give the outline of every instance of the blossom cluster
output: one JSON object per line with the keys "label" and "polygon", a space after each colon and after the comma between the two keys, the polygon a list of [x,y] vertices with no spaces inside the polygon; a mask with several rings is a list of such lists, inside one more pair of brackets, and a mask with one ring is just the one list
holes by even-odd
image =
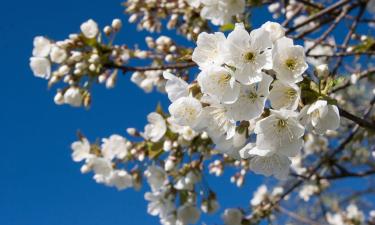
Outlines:
{"label": "blossom cluster", "polygon": [[[306,129],[322,135],[328,130],[338,129],[340,119],[337,107],[325,99],[320,97],[301,108],[301,90],[299,86],[308,67],[303,46],[294,44],[292,39],[285,37],[285,29],[277,23],[267,22],[261,28],[253,30],[249,33],[242,24],[236,24],[235,29],[226,36],[222,33],[218,32],[211,34],[203,32],[198,37],[197,46],[194,50],[192,58],[201,71],[196,78],[197,82],[190,85],[183,80],[169,73],[163,73],[166,80],[166,91],[172,103],[169,107],[170,114],[179,125],[188,126],[197,132],[205,131],[216,146],[217,150],[234,158],[250,158],[250,167],[254,172],[283,179],[287,178],[291,162],[289,157],[296,157],[303,145],[303,137]],[[320,74],[329,72],[327,66],[322,65],[316,69]]]}
{"label": "blossom cluster", "polygon": [[[83,106],[90,106],[91,96],[89,90],[93,82],[105,83],[108,88],[114,87],[117,76],[117,70],[111,70],[105,67],[105,64],[111,62],[111,59],[116,59],[121,63],[126,62],[129,58],[130,51],[125,47],[120,47],[112,48],[107,44],[102,43],[102,36],[96,22],[91,19],[82,24],[80,27],[81,32],[78,34],[70,34],[68,39],[55,42],[43,36],[38,36],[34,38],[34,46],[32,54],[33,55],[30,59],[30,66],[35,76],[49,80],[49,87],[56,84],[61,81],[69,85],[68,86],[57,90],[54,100],[57,105],[68,104],[75,107]],[[116,33],[122,28],[122,22],[118,19],[113,19],[111,26],[104,27],[104,34],[109,38],[113,38]]]}
{"label": "blossom cluster", "polygon": [[87,139],[83,137],[78,141],[72,143],[71,147],[73,151],[72,157],[75,162],[79,162],[83,161],[85,162],[81,169],[82,173],[94,172],[94,178],[97,183],[101,183],[111,187],[116,187],[119,191],[131,187],[136,186],[135,178],[135,173],[131,174],[124,169],[114,167],[113,160],[123,160],[131,155],[130,151],[131,143],[123,137],[119,135],[112,135],[108,138],[103,138],[101,146],[91,145]]}
{"label": "blossom cluster", "polygon": [[167,19],[166,26],[168,29],[172,29],[176,28],[180,33],[185,35],[189,39],[193,39],[201,32],[208,28],[207,20],[211,22],[214,25],[222,25],[231,24],[234,17],[241,18],[246,6],[246,0],[176,0],[172,1],[164,0],[159,1],[151,0],[144,0],[140,1],[136,0],[127,0],[124,4],[126,7],[126,13],[130,14],[129,21],[131,23],[137,22],[138,29],[144,29],[153,32],[161,30],[163,23],[163,19]]}

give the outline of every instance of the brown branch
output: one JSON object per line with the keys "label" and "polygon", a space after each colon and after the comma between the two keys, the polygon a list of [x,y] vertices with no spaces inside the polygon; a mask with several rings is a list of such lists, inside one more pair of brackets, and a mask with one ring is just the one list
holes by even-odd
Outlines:
{"label": "brown branch", "polygon": [[374,169],[366,171],[357,173],[353,172],[348,172],[332,175],[325,176],[323,177],[318,177],[321,179],[336,180],[334,179],[350,178],[363,177],[373,175],[375,174],[375,169]]}
{"label": "brown branch", "polygon": [[185,63],[180,63],[170,64],[158,66],[128,66],[124,65],[108,64],[104,65],[104,67],[109,68],[115,69],[119,69],[123,71],[123,73],[129,72],[133,72],[140,71],[138,72],[153,71],[158,70],[177,69],[186,69],[197,66],[197,64],[193,62],[187,62]]}
{"label": "brown branch", "polygon": [[[346,36],[342,45],[346,49],[352,37],[352,35],[355,31],[358,25],[359,21],[363,15],[365,11],[366,6],[366,2],[365,4],[362,4],[358,13],[354,21],[351,26],[350,25],[349,31]],[[339,68],[342,62],[343,58],[339,58],[334,67],[333,71],[333,75],[334,77]]]}
{"label": "brown branch", "polygon": [[342,11],[339,16],[337,16],[333,23],[327,28],[324,32],[315,42],[306,52],[306,54],[309,54],[313,48],[314,49],[317,46],[324,40],[325,40],[330,33],[336,28],[339,23],[349,11],[349,7],[347,6],[348,5],[344,6]]}
{"label": "brown branch", "polygon": [[318,58],[321,57],[335,57],[352,56],[369,55],[371,55],[369,56],[375,55],[375,51],[357,52],[353,51],[355,52],[339,52],[331,54],[308,54],[305,56]]}
{"label": "brown branch", "polygon": [[[372,75],[373,74],[375,73],[375,68],[370,68],[370,69],[363,71],[358,75],[358,80],[360,80]],[[344,84],[337,87],[332,90],[332,93],[336,92],[340,90],[342,90],[350,86],[351,84],[350,79],[347,79]]]}
{"label": "brown branch", "polygon": [[280,206],[277,209],[281,212],[294,219],[304,224],[315,225],[321,225],[321,223],[316,222],[308,218],[302,216],[298,214],[288,210]]}
{"label": "brown branch", "polygon": [[291,28],[286,31],[286,34],[288,34],[309,23],[329,13],[346,4],[350,2],[350,0],[343,0],[339,1],[311,16],[301,23],[298,24]]}
{"label": "brown branch", "polygon": [[364,128],[369,129],[375,131],[375,125],[374,123],[361,118],[354,115],[339,107],[338,107],[340,115],[341,116],[350,120],[354,122],[360,126]]}

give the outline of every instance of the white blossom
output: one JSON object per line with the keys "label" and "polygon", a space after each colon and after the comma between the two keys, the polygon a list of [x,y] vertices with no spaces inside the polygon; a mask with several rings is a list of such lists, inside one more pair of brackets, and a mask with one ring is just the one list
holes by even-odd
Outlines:
{"label": "white blossom", "polygon": [[[281,111],[271,110],[271,115],[257,122],[254,130],[257,135],[256,140],[256,146],[260,151],[264,149],[268,153],[272,153],[272,154],[266,154],[270,157],[278,157],[277,155],[284,155],[290,157],[296,156],[303,144],[302,137],[304,133],[304,128],[297,119],[297,113],[287,110],[282,109]],[[274,151],[278,153],[276,156],[274,153],[273,155]],[[279,159],[285,161],[287,160],[281,159]]]}
{"label": "white blossom", "polygon": [[307,185],[303,185],[303,186],[299,192],[299,194],[298,192],[300,198],[304,200],[305,202],[309,201],[310,197],[314,194],[319,191],[319,189],[316,185],[310,184],[305,184]]}
{"label": "white blossom", "polygon": [[125,189],[133,186],[133,179],[132,177],[127,171],[123,170],[114,170],[106,180],[106,185],[115,187],[119,190],[123,190]]}
{"label": "white blossom", "polygon": [[178,190],[193,190],[195,183],[197,183],[200,179],[200,177],[196,172],[192,171],[191,171],[186,174],[186,175],[181,177],[181,178],[177,180],[176,184],[173,186]]}
{"label": "white blossom", "polygon": [[90,39],[94,38],[98,35],[99,31],[98,25],[97,24],[94,20],[90,19],[89,20],[81,24],[80,28],[82,32],[85,37]]}
{"label": "white blossom", "polygon": [[169,111],[171,115],[179,125],[185,126],[189,126],[194,128],[200,121],[199,120],[201,113],[202,109],[202,105],[201,104],[198,100],[194,98],[189,96],[190,97],[182,97],[173,102],[169,107]]}
{"label": "white blossom", "polygon": [[173,117],[168,117],[167,120],[169,126],[168,126],[171,131],[178,134],[183,137],[186,141],[190,141],[194,139],[199,133],[193,130],[191,127],[187,126],[182,126],[178,124],[177,123]]}
{"label": "white blossom", "polygon": [[101,147],[103,156],[108,159],[111,160],[115,158],[122,159],[128,155],[129,149],[128,141],[123,137],[120,135],[114,134],[107,138],[103,138]]}
{"label": "white blossom", "polygon": [[342,215],[337,213],[335,214],[327,213],[326,216],[328,224],[333,225],[347,225],[344,221],[344,219]]}
{"label": "white blossom", "polygon": [[111,161],[105,158],[101,157],[91,157],[87,159],[86,160],[86,164],[90,170],[93,170],[94,174],[94,179],[99,183],[105,183],[107,179],[111,174],[113,171],[113,169]]}
{"label": "white blossom", "polygon": [[252,200],[250,202],[251,206],[257,206],[261,204],[266,197],[267,195],[268,190],[266,185],[260,185],[256,191],[254,193]]}
{"label": "white blossom", "polygon": [[284,83],[278,80],[277,80],[272,84],[272,88],[270,92],[269,97],[271,104],[272,108],[277,109],[286,108],[284,109],[296,110],[298,106],[300,99],[300,92],[301,92],[298,86],[292,83]]}
{"label": "white blossom", "polygon": [[192,60],[202,69],[208,68],[213,65],[217,65],[220,66],[224,61],[224,54],[226,43],[226,39],[223,33],[217,32],[213,34],[209,34],[205,32],[203,32],[198,35],[197,42],[197,46],[194,50],[192,56]]}
{"label": "white blossom", "polygon": [[34,75],[37,77],[48,79],[50,78],[51,72],[51,65],[50,61],[46,58],[40,57],[31,57],[30,60],[30,66],[32,70]]}
{"label": "white blossom", "polygon": [[165,87],[165,89],[168,95],[168,97],[172,102],[180,98],[181,97],[187,97],[189,93],[188,88],[188,84],[183,80],[168,72],[164,72],[163,75],[163,76],[167,81]]}
{"label": "white blossom", "polygon": [[81,140],[74,142],[71,144],[71,148],[73,152],[72,155],[73,161],[78,162],[79,162],[86,159],[91,157],[92,155],[90,152],[90,145],[89,141],[86,138],[82,138]]}
{"label": "white blossom", "polygon": [[293,45],[293,40],[285,37],[277,40],[274,47],[272,52],[273,56],[273,68],[276,72],[277,78],[284,82],[291,83],[296,83],[302,81],[302,75],[306,70],[308,66],[305,61],[305,57],[304,48],[301,46]]}
{"label": "white blossom", "polygon": [[272,41],[273,42],[274,42],[281,38],[285,36],[285,28],[278,23],[269,21],[268,21],[262,25],[261,28],[262,28],[268,32]]}
{"label": "white blossom", "polygon": [[67,54],[66,50],[63,49],[57,46],[53,46],[50,53],[50,57],[52,62],[57,63],[61,63],[67,58]]}
{"label": "white blossom", "polygon": [[52,45],[50,40],[42,36],[37,36],[36,38],[35,36],[33,43],[34,47],[32,53],[34,57],[46,57],[49,55]]}
{"label": "white blossom", "polygon": [[176,225],[181,225],[196,224],[198,221],[200,217],[200,211],[195,206],[190,203],[185,203],[184,205],[179,207],[177,211],[177,218]]}
{"label": "white blossom", "polygon": [[252,145],[254,144],[248,144],[242,150],[241,148],[242,155],[247,155],[251,157],[250,164],[250,168],[253,172],[257,174],[261,174],[266,176],[270,176],[272,175],[281,180],[285,180],[288,176],[291,162],[288,157],[276,150],[272,150],[260,149]]}
{"label": "white blossom", "polygon": [[241,225],[243,215],[241,211],[239,209],[233,208],[229,208],[231,209],[226,209],[222,215],[222,219],[225,225]]}
{"label": "white blossom", "polygon": [[264,74],[262,76],[262,81],[258,83],[249,85],[241,85],[241,90],[238,99],[232,104],[226,104],[225,106],[228,110],[228,112],[232,119],[236,121],[249,120],[259,117],[263,113],[266,100],[269,94],[269,87],[273,79],[269,76]]}
{"label": "white blossom", "polygon": [[[334,49],[332,47],[325,45],[319,44],[310,50],[309,54],[312,55],[325,55],[329,56],[333,54],[334,53]],[[307,57],[307,62],[311,64],[311,65],[318,66],[322,64],[326,64],[327,62],[327,57]],[[309,49],[315,45],[315,42],[309,41],[305,41],[304,44],[306,50]]]}
{"label": "white blossom", "polygon": [[153,112],[147,116],[147,119],[149,123],[145,126],[143,136],[147,139],[151,140],[153,142],[157,142],[163,137],[167,130],[166,121],[159,113]]}
{"label": "white blossom", "polygon": [[78,107],[82,105],[83,97],[81,93],[81,92],[80,88],[72,86],[66,90],[64,94],[64,103],[68,104],[75,107]]}
{"label": "white blossom", "polygon": [[300,115],[300,119],[301,123],[307,126],[307,129],[312,130],[318,134],[323,134],[329,130],[334,130],[338,128],[340,124],[340,117],[339,112],[337,106],[329,104],[324,100],[318,100],[310,105],[306,105],[301,111]]}
{"label": "white blossom", "polygon": [[229,34],[227,39],[228,43],[226,58],[225,62],[231,66],[235,67],[234,75],[237,80],[244,84],[250,84],[258,82],[262,79],[262,74],[261,70],[266,67],[270,67],[272,63],[271,53],[268,49],[272,47],[272,42],[270,38],[270,34],[266,30],[261,28],[253,30],[250,34],[246,31],[243,24],[237,23],[234,30]]}
{"label": "white blossom", "polygon": [[198,8],[200,5],[201,4],[201,0],[186,0],[186,1],[190,6],[194,8]]}
{"label": "white blossom", "polygon": [[232,16],[243,12],[245,8],[245,1],[243,0],[201,0],[203,7],[200,13],[201,17],[209,20],[215,25],[223,25],[228,23],[232,21]]}
{"label": "white blossom", "polygon": [[167,175],[164,170],[160,167],[154,165],[150,165],[144,173],[145,176],[153,192],[160,190],[168,181]]}
{"label": "white blossom", "polygon": [[227,103],[232,103],[236,101],[238,97],[240,90],[240,85],[236,82],[234,77],[232,75],[231,71],[225,68],[216,66],[212,66],[204,70],[198,75],[197,80],[200,87],[203,93],[208,94],[212,96],[217,98],[220,102]]}
{"label": "white blossom", "polygon": [[147,212],[152,215],[155,216],[159,215],[162,218],[166,218],[169,214],[175,210],[175,205],[171,198],[167,196],[165,191],[161,192],[159,191],[157,192],[146,192],[144,196],[147,201],[149,201],[147,209]]}

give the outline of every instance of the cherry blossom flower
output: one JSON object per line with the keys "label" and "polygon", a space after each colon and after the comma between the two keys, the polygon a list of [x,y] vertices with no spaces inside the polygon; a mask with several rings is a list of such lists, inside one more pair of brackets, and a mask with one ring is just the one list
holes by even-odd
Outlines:
{"label": "cherry blossom flower", "polygon": [[151,112],[147,117],[147,119],[149,123],[145,126],[143,136],[147,139],[151,140],[153,142],[157,142],[163,137],[167,130],[166,122],[164,118],[159,114],[155,112]]}
{"label": "cherry blossom flower", "polygon": [[165,172],[163,168],[154,165],[150,165],[144,173],[145,176],[153,192],[158,191],[168,182],[167,174]]}
{"label": "cherry blossom flower", "polygon": [[234,30],[228,35],[228,45],[226,59],[226,63],[235,68],[234,77],[239,81],[244,84],[250,84],[258,82],[262,79],[262,75],[261,70],[266,67],[270,67],[272,63],[271,55],[269,50],[272,46],[272,43],[269,32],[261,28],[253,30],[250,34],[246,31],[243,24],[237,23]]}
{"label": "cherry blossom flower", "polygon": [[293,40],[285,37],[284,37],[277,40],[274,47],[272,52],[273,56],[273,68],[276,72],[277,78],[284,82],[289,83],[296,83],[302,81],[302,75],[306,70],[308,66],[305,61],[305,57],[304,48],[301,46],[293,45]]}
{"label": "cherry blossom flower", "polygon": [[172,102],[182,97],[187,97],[189,93],[188,88],[188,84],[183,80],[168,72],[164,72],[163,75],[163,76],[167,81],[165,85],[165,89],[168,95],[168,97]]}
{"label": "cherry blossom flower", "polygon": [[339,112],[337,106],[328,104],[326,100],[318,100],[310,105],[306,105],[301,111],[300,115],[300,119],[301,123],[306,125],[308,130],[312,130],[318,134],[324,134],[328,130],[334,130],[338,128],[340,124],[340,117]]}
{"label": "cherry blossom flower", "polygon": [[86,159],[91,157],[92,155],[90,152],[90,145],[89,141],[85,138],[84,138],[80,140],[73,143],[72,142],[71,148],[73,152],[72,155],[73,161],[78,162],[79,162]]}
{"label": "cherry blossom flower", "polygon": [[296,110],[298,106],[300,99],[300,92],[301,92],[298,86],[292,83],[284,83],[278,80],[277,80],[272,84],[272,88],[270,92],[269,97],[271,104],[272,108],[277,109],[286,108],[284,109]]}
{"label": "cherry blossom flower", "polygon": [[33,43],[34,47],[32,53],[34,57],[46,57],[49,55],[52,45],[50,40],[42,36],[37,36],[36,38],[35,36]]}
{"label": "cherry blossom flower", "polygon": [[[271,110],[271,115],[261,120],[256,123],[255,132],[257,134],[256,143],[257,148],[262,152],[263,148],[270,157],[278,157],[279,154],[291,157],[295,156],[302,147],[303,143],[302,137],[304,133],[305,129],[299,122],[297,118],[298,113],[288,110],[281,109],[281,111]],[[273,154],[275,150],[278,154],[277,155]],[[281,159],[279,159],[285,161],[287,160]]]}
{"label": "cherry blossom flower", "polygon": [[99,31],[99,29],[97,23],[93,20],[91,19],[87,21],[83,23],[82,23],[80,27],[82,32],[85,37],[90,39],[94,38],[98,35]]}
{"label": "cherry blossom flower", "polygon": [[208,94],[217,98],[220,102],[227,103],[232,103],[236,101],[238,97],[240,90],[240,86],[235,80],[233,76],[231,71],[222,67],[213,66],[204,70],[198,75],[197,80],[200,86],[203,93]]}
{"label": "cherry blossom flower", "polygon": [[201,0],[203,7],[200,14],[202,18],[208,19],[209,20],[215,25],[223,25],[229,23],[231,20],[232,16],[243,12],[245,8],[245,1],[243,0]]}
{"label": "cherry blossom flower", "polygon": [[279,39],[285,36],[285,28],[278,23],[269,21],[268,21],[262,25],[261,28],[262,28],[268,32],[270,36],[270,38],[273,43]]}
{"label": "cherry blossom flower", "polygon": [[226,108],[228,109],[228,112],[232,119],[236,121],[249,120],[259,117],[263,113],[266,100],[269,94],[269,87],[273,79],[269,75],[262,74],[262,81],[258,83],[249,85],[241,85],[241,90],[239,94],[238,100],[231,104],[226,104]]}
{"label": "cherry blossom flower", "polygon": [[169,107],[169,111],[171,115],[179,125],[185,126],[189,126],[193,128],[194,128],[194,126],[198,125],[200,116],[201,115],[202,107],[201,103],[196,99],[192,97],[181,97],[172,103]]}
{"label": "cherry blossom flower", "polygon": [[83,97],[81,93],[81,92],[80,88],[72,86],[66,90],[64,94],[64,103],[68,104],[75,107],[78,107],[82,105]]}
{"label": "cherry blossom flower", "polygon": [[226,39],[223,33],[217,32],[213,34],[209,34],[205,32],[203,32],[198,35],[197,42],[197,46],[194,50],[192,56],[192,60],[202,69],[204,69],[213,66],[211,65],[216,65],[220,66],[224,61],[224,54],[226,43]]}
{"label": "cherry blossom flower", "polygon": [[50,61],[46,58],[40,57],[31,57],[30,60],[30,66],[32,70],[34,75],[37,77],[43,78],[45,79],[49,79],[51,74],[51,65]]}
{"label": "cherry blossom flower", "polygon": [[231,208],[230,209],[226,209],[222,215],[222,219],[225,225],[241,225],[243,215],[241,211],[239,209]]}
{"label": "cherry blossom flower", "polygon": [[189,203],[185,203],[184,205],[179,207],[177,211],[176,225],[181,225],[196,224],[198,221],[200,217],[200,212],[193,204]]}
{"label": "cherry blossom flower", "polygon": [[122,159],[128,155],[129,147],[127,140],[123,137],[120,135],[114,134],[107,138],[103,138],[102,141],[103,142],[101,146],[103,156],[108,159],[111,160],[115,158]]}

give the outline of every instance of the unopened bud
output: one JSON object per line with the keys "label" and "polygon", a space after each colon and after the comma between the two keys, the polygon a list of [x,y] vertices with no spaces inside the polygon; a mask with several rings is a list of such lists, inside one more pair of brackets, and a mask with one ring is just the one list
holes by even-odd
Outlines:
{"label": "unopened bud", "polygon": [[316,67],[316,72],[318,77],[327,77],[329,74],[329,68],[327,64],[322,64]]}
{"label": "unopened bud", "polygon": [[110,36],[112,32],[112,28],[109,26],[105,26],[103,30],[105,34],[105,35]]}
{"label": "unopened bud", "polygon": [[60,105],[64,104],[64,99],[63,95],[61,91],[58,91],[55,96],[54,99],[55,104]]}
{"label": "unopened bud", "polygon": [[134,136],[138,135],[137,134],[137,132],[135,128],[127,128],[126,131],[129,135]]}
{"label": "unopened bud", "polygon": [[116,20],[115,18],[112,22],[112,28],[116,31],[120,30],[122,26],[122,22],[121,20],[116,18]]}

